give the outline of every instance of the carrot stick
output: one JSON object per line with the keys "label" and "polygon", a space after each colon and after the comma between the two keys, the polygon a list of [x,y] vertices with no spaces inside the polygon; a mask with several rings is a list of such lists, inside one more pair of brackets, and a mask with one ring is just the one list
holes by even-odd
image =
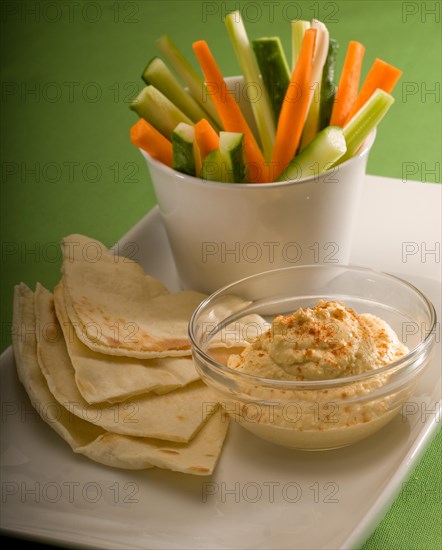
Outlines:
{"label": "carrot stick", "polygon": [[218,135],[207,120],[203,118],[198,122],[194,125],[195,134],[195,138],[200,151],[202,162],[208,154],[214,150],[219,148],[219,137]]}
{"label": "carrot stick", "polygon": [[282,106],[278,123],[272,160],[273,172],[273,177],[275,181],[288,165],[295,155],[298,147],[308,111],[310,100],[310,90],[314,50],[317,30],[309,28],[305,31],[301,49],[297,63],[293,71]]}
{"label": "carrot stick", "polygon": [[240,109],[233,96],[229,91],[217,64],[206,42],[202,40],[193,43],[193,48],[203,72],[208,89],[212,92],[212,99],[226,131],[235,132],[239,132],[244,134],[244,144],[248,167],[248,179],[253,183],[261,183],[269,181],[268,174],[268,166],[266,166],[263,155]]}
{"label": "carrot stick", "polygon": [[130,137],[132,144],[142,149],[154,158],[160,161],[168,166],[172,166],[172,143],[144,119],[139,119],[137,123],[132,126],[130,130]]}
{"label": "carrot stick", "polygon": [[337,91],[334,102],[330,124],[332,126],[338,126],[343,127],[346,120],[357,98],[358,94],[359,83],[362,64],[365,51],[365,47],[360,43],[356,41],[350,41],[348,48]]}
{"label": "carrot stick", "polygon": [[345,121],[344,125],[348,123],[349,121],[370,98],[376,89],[382,89],[389,94],[402,74],[402,71],[391,65],[379,59],[376,58],[362,86],[358,96],[352,108]]}

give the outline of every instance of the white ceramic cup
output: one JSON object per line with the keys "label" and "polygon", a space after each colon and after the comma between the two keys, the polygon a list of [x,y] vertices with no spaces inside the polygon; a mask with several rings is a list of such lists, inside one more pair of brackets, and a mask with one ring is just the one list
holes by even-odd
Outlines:
{"label": "white ceramic cup", "polygon": [[[354,222],[363,185],[368,154],[375,138],[374,132],[356,156],[325,173],[291,181],[263,184],[230,184],[206,181],[176,171],[153,159],[142,151],[148,166],[160,210],[165,226],[182,286],[208,293],[249,275],[282,267],[320,263],[332,263],[347,264],[349,260]],[[242,89],[242,78],[233,77],[227,80],[230,88],[234,90],[245,115],[250,120],[250,106]]]}

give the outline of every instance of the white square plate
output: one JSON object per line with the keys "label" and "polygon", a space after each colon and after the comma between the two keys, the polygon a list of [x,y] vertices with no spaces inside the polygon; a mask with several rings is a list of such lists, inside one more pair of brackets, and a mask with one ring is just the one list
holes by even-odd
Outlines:
{"label": "white square plate", "polygon": [[[406,411],[374,436],[351,447],[333,451],[313,453],[295,452],[266,443],[233,425],[215,474],[209,479],[154,469],[138,472],[117,470],[101,466],[75,454],[34,412],[17,379],[11,348],[1,356],[2,441],[1,448],[2,510],[0,527],[6,531],[59,544],[111,548],[285,548],[296,549],[357,548],[369,536],[392,502],[438,425],[441,399],[440,337],[434,357]],[[416,285],[434,302],[440,320],[440,222],[441,186],[372,177],[368,176],[354,241],[352,263],[379,269],[399,275]],[[120,252],[133,253],[146,270],[166,283],[171,290],[178,289],[178,280],[158,209],[153,209],[120,242]],[[439,245],[439,259],[430,251]]]}

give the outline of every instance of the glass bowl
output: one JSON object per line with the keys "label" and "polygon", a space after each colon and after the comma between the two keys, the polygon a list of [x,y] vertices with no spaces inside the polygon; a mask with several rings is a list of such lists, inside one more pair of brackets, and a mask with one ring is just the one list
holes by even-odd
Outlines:
{"label": "glass bowl", "polygon": [[[318,264],[278,269],[251,276],[218,290],[203,302],[193,314],[189,326],[193,357],[201,377],[214,391],[226,412],[245,429],[266,440],[283,446],[301,450],[326,450],[350,445],[374,433],[391,421],[410,397],[417,380],[429,361],[435,338],[436,313],[430,301],[414,286],[394,276],[366,268],[352,266]],[[325,380],[291,381],[264,378],[227,368],[227,358],[232,353],[238,353],[245,345],[244,341],[266,329],[251,315],[258,314],[268,322],[277,314],[290,314],[298,309],[315,306],[319,299],[340,301],[360,314],[367,313],[378,316],[390,325],[409,352],[393,363],[358,375]]]}

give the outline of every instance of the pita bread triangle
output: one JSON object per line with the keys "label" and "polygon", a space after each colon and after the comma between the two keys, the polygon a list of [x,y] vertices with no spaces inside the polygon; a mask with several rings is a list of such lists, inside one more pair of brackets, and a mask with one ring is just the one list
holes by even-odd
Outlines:
{"label": "pita bread triangle", "polygon": [[191,356],[181,357],[168,357],[145,360],[120,356],[102,354],[94,351],[87,347],[78,337],[67,315],[62,285],[61,283],[54,288],[54,299],[56,315],[62,330],[68,353],[75,371],[75,382],[82,396],[88,403],[117,402],[148,392],[162,394],[187,385],[199,379]]}
{"label": "pita bread triangle", "polygon": [[190,355],[190,344],[187,333],[189,320],[194,310],[206,296],[192,291],[185,291],[172,294],[158,281],[146,274],[138,264],[122,256],[115,256],[99,242],[80,235],[71,235],[62,240],[63,264],[62,268],[66,310],[79,339],[92,350],[102,353],[147,359],[157,357]]}

